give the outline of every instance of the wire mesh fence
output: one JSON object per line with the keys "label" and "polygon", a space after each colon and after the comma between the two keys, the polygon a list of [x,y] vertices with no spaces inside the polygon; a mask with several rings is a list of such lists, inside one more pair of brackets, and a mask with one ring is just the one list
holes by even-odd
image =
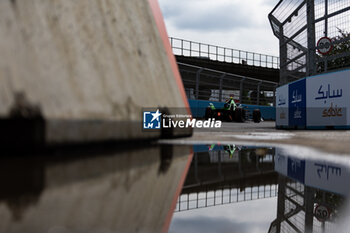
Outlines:
{"label": "wire mesh fence", "polygon": [[[340,208],[341,205],[344,201],[344,197],[340,196],[340,195],[317,189],[305,186],[298,182],[285,177],[280,177],[279,183],[278,198],[279,203],[277,213],[277,219],[271,223],[269,233],[288,233],[317,232],[324,233],[337,232],[337,227],[336,214]],[[314,210],[319,203],[333,210],[334,216],[332,216],[326,221],[322,221],[318,220]]]}
{"label": "wire mesh fence", "polygon": [[271,68],[279,69],[279,58],[275,56],[264,54],[257,53],[234,49],[213,45],[197,42],[181,39],[171,37],[169,38],[173,52],[175,55],[195,57],[202,59],[214,60],[224,62],[241,64]]}
{"label": "wire mesh fence", "polygon": [[223,72],[205,68],[182,63],[178,63],[179,68],[187,96],[190,99],[217,101],[224,101],[230,97],[232,97],[238,102],[242,104],[251,104],[272,106],[274,102],[275,90],[278,84],[274,82],[261,80]]}
{"label": "wire mesh fence", "polygon": [[281,0],[272,11],[269,15],[269,18],[273,32],[280,41],[280,82],[283,84],[308,76],[339,69],[343,69],[350,66],[350,0]]}
{"label": "wire mesh fence", "polygon": [[228,204],[261,199],[269,198],[277,196],[277,185],[273,184],[271,185],[257,186],[253,187],[249,187],[242,189],[229,187],[210,191],[206,192],[193,193],[189,194],[182,194],[179,196],[175,210],[175,212],[209,207]]}

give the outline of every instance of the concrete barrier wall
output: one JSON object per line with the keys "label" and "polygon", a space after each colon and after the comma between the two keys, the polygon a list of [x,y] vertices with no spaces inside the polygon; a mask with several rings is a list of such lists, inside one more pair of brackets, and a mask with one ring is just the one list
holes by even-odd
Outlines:
{"label": "concrete barrier wall", "polygon": [[162,107],[185,108],[188,104],[175,67],[171,63],[171,58],[165,47],[164,38],[165,28],[160,28],[160,13],[156,0],[104,0],[96,1],[74,0],[49,1],[43,0],[21,0],[11,1],[7,0],[0,3],[0,119],[12,118],[12,113],[26,109],[29,114],[23,116],[39,115],[43,117],[45,122],[44,140],[48,143],[78,142],[117,139],[158,138],[161,131],[142,133],[142,107]]}
{"label": "concrete barrier wall", "polygon": [[276,104],[277,108],[276,115],[276,128],[313,129],[346,129],[350,128],[350,106],[349,102],[350,96],[350,82],[349,80],[350,70],[344,70],[342,71],[334,72],[305,78],[277,88],[276,93]]}
{"label": "concrete barrier wall", "polygon": [[[189,105],[190,103],[191,110],[193,117],[202,118],[205,116],[205,109],[209,106],[209,102],[214,104],[215,108],[223,108],[225,103],[223,102],[208,101],[202,100],[189,100]],[[247,110],[251,112],[255,109],[260,109],[262,116],[264,120],[275,120],[276,113],[274,112],[276,111],[275,107],[266,106],[254,105],[249,105],[243,104],[242,106],[246,108]]]}

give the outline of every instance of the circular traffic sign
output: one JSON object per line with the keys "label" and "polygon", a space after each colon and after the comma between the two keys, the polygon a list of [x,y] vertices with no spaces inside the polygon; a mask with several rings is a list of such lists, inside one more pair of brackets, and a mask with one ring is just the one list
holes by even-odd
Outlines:
{"label": "circular traffic sign", "polygon": [[329,219],[330,215],[330,211],[331,212],[326,206],[321,205],[317,205],[315,208],[314,212],[315,216],[320,222],[324,222]]}
{"label": "circular traffic sign", "polygon": [[318,49],[317,49],[320,54],[325,55],[331,51],[333,47],[331,39],[327,37],[323,37],[318,40],[317,45]]}

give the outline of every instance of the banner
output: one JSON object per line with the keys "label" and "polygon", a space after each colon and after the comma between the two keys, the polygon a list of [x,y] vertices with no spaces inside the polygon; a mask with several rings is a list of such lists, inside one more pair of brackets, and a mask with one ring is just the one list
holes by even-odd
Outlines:
{"label": "banner", "polygon": [[323,160],[301,158],[297,158],[293,156],[289,155],[288,150],[279,148],[276,148],[274,163],[274,167],[275,171],[282,175],[286,176],[303,184],[307,186],[325,190],[330,192],[344,195],[348,195],[350,191],[350,186],[348,185],[348,181],[350,177],[350,170],[348,166],[340,163],[341,162],[335,162]]}
{"label": "banner", "polygon": [[299,128],[320,129],[337,127],[342,128],[350,128],[349,124],[350,122],[350,70],[343,70],[345,71],[334,72],[306,78],[280,87],[276,89],[276,127],[284,126],[286,128]]}
{"label": "banner", "polygon": [[296,82],[289,84],[289,92],[288,90],[289,96],[289,126],[294,127],[296,126],[301,128],[306,127],[306,81],[307,80],[303,79]]}
{"label": "banner", "polygon": [[349,120],[348,107],[350,104],[350,69],[345,71],[332,73],[308,78],[306,81],[307,97],[307,127],[324,126],[345,126]]}
{"label": "banner", "polygon": [[288,85],[286,85],[276,89],[276,125],[279,126],[288,126],[289,122],[289,118],[288,120],[289,114],[288,104],[289,98]]}
{"label": "banner", "polygon": [[332,192],[345,195],[349,195],[349,190],[348,181],[350,177],[350,172],[348,167],[339,163],[335,163],[327,161],[316,161],[310,160],[306,162],[305,177],[305,184],[309,186],[314,187]]}

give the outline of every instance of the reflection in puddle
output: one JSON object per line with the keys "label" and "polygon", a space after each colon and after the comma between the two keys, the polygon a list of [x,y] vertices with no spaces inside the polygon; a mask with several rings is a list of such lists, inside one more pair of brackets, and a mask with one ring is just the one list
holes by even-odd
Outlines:
{"label": "reflection in puddle", "polygon": [[341,226],[343,230],[338,229],[342,218],[350,218],[349,210],[343,210],[350,188],[348,181],[350,177],[349,161],[348,157],[303,156],[302,150],[223,144],[188,146],[166,145],[139,146],[133,149],[129,147],[120,148],[60,149],[47,152],[3,155],[0,159],[0,232],[9,233],[26,232],[61,233],[80,232],[84,233],[131,232],[166,232],[173,216],[169,232],[202,232],[274,233],[287,232],[348,232],[347,222]]}
{"label": "reflection in puddle", "polygon": [[296,135],[292,133],[285,133],[267,132],[255,132],[245,135],[223,135],[223,137],[230,137],[239,139],[252,140],[283,140],[292,138],[292,137]]}
{"label": "reflection in puddle", "polygon": [[274,150],[269,148],[251,149],[244,147],[238,147],[234,145],[227,145],[223,146],[213,145],[208,147],[204,146],[194,146],[194,157],[190,168],[175,211],[179,211],[205,207],[269,197],[276,196],[277,192],[276,183],[277,185],[277,174],[274,170],[273,158],[272,154]]}
{"label": "reflection in puddle", "polygon": [[187,146],[143,146],[135,149],[125,148],[96,149],[92,148],[84,150],[76,149],[63,149],[58,151],[32,154],[3,155],[0,160],[0,182],[1,186],[0,197],[0,232],[8,233],[17,232],[40,233],[53,232],[57,233],[78,232],[86,233],[105,232],[160,232],[165,230],[172,214],[172,209],[175,204],[177,193],[182,184],[181,181],[193,149]]}
{"label": "reflection in puddle", "polygon": [[331,159],[310,159],[290,156],[286,150],[276,149],[275,170],[280,173],[279,180],[277,218],[272,223],[269,232],[287,232],[290,228],[297,232],[339,232],[337,225],[339,218],[342,214],[341,210],[346,196],[348,195],[350,188],[347,183],[350,177],[350,171],[349,167]]}
{"label": "reflection in puddle", "polygon": [[170,232],[228,232],[227,229],[236,229],[229,232],[267,232],[271,233],[288,232],[339,232],[339,222],[342,216],[349,216],[347,212],[342,212],[342,207],[345,203],[345,198],[350,190],[347,180],[350,178],[350,171],[348,163],[337,162],[332,157],[327,159],[314,159],[292,155],[285,149],[262,147],[249,147],[233,145],[214,145],[206,145],[194,146],[194,157],[183,188],[178,200],[173,221],[170,228]]}

